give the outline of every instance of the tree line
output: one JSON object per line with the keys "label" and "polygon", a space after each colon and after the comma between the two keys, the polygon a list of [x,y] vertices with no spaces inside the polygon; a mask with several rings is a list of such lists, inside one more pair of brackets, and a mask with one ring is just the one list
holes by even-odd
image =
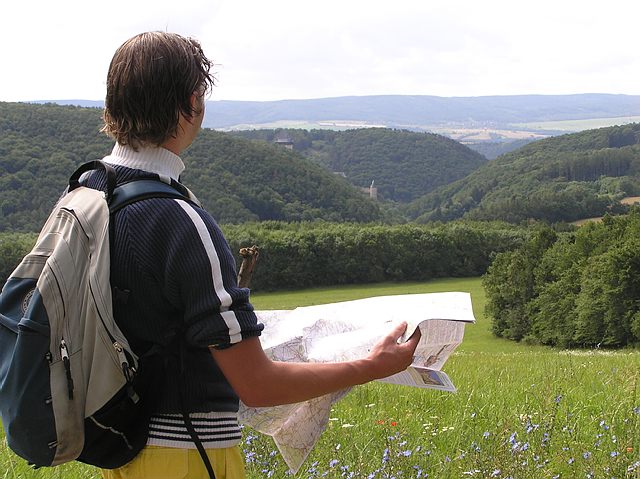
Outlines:
{"label": "tree line", "polygon": [[572,233],[557,233],[549,228],[541,228],[516,249],[498,254],[483,280],[487,295],[487,312],[492,318],[492,327],[496,335],[517,341],[527,341],[561,347],[620,347],[639,344],[640,338],[640,210],[636,207],[626,216],[605,216],[601,223],[589,223]]}
{"label": "tree line", "polygon": [[[489,223],[457,222],[435,225],[395,225],[313,222],[300,222],[290,223],[268,221],[238,225],[222,225],[223,232],[236,255],[242,247],[257,245],[260,251],[251,289],[263,290],[296,289],[315,286],[370,283],[390,281],[421,281],[443,277],[467,277],[483,275],[496,254],[510,250],[522,244],[529,234],[527,229],[498,222]],[[21,259],[35,243],[36,234],[0,233],[0,284],[4,282]],[[241,258],[237,255],[238,266]]]}

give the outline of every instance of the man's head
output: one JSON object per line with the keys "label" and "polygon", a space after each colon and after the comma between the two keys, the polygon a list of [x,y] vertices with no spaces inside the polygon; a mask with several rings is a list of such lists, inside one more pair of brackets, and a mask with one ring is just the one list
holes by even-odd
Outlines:
{"label": "man's head", "polygon": [[137,148],[143,146],[158,146],[177,136],[182,117],[188,121],[200,116],[204,107],[204,97],[214,84],[214,78],[210,71],[212,64],[206,57],[197,41],[176,34],[163,32],[146,32],[127,40],[116,52],[109,67],[105,105],[103,130],[121,144]]}

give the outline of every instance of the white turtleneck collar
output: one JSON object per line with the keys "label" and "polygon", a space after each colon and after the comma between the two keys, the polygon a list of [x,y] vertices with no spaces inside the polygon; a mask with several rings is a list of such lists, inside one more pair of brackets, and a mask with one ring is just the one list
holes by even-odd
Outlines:
{"label": "white turtleneck collar", "polygon": [[180,174],[184,171],[185,166],[181,158],[165,148],[159,147],[140,147],[137,152],[129,146],[121,145],[116,143],[110,155],[103,159],[109,164],[123,166],[134,169],[138,169],[164,176],[168,176],[174,180],[178,181]]}

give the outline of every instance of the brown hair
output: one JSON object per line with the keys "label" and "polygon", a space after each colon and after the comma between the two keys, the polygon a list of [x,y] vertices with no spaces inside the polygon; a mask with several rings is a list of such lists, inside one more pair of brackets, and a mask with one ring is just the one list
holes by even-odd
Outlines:
{"label": "brown hair", "polygon": [[181,114],[188,118],[200,112],[192,106],[191,97],[194,93],[204,95],[210,91],[216,80],[209,71],[213,63],[206,58],[199,43],[195,40],[171,33],[157,31],[139,34],[128,40],[117,49],[111,62],[107,78],[107,92],[103,117],[104,123],[102,130],[122,145],[129,145],[136,149],[141,146],[150,145],[158,146],[171,137],[175,136]]}

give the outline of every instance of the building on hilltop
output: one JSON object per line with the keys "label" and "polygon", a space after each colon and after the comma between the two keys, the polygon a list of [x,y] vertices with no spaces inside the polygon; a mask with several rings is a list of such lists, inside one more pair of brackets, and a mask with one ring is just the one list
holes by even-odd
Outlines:
{"label": "building on hilltop", "polygon": [[369,187],[365,187],[359,188],[366,194],[368,194],[369,198],[373,200],[377,200],[377,187],[374,186],[374,180],[372,180],[371,184]]}
{"label": "building on hilltop", "polygon": [[288,149],[293,150],[294,146],[294,143],[292,139],[287,132],[280,132],[276,137],[273,142],[278,145],[282,146]]}

